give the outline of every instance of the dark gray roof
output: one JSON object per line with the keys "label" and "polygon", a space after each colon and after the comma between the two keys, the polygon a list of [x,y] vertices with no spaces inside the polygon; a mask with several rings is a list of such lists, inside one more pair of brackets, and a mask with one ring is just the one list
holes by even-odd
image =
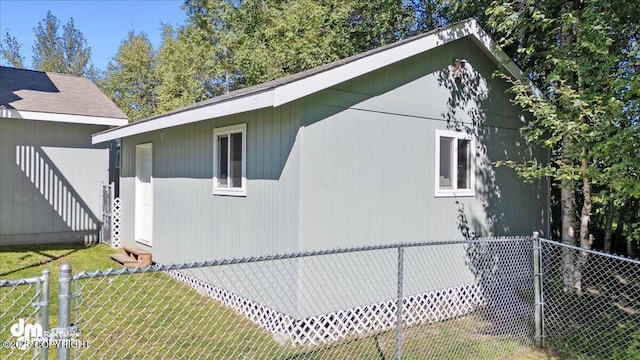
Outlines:
{"label": "dark gray roof", "polygon": [[28,111],[61,114],[90,116],[121,119],[127,119],[126,115],[94,84],[88,79],[77,76],[56,73],[35,71],[8,67],[0,67],[0,108],[13,109],[20,111]]}

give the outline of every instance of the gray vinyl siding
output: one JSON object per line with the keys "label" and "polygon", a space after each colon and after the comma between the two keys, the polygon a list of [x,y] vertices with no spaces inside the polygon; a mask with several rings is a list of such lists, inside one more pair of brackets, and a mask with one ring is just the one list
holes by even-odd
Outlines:
{"label": "gray vinyl siding", "polygon": [[[154,260],[163,263],[239,257],[297,251],[298,232],[298,184],[299,174],[298,145],[296,139],[298,126],[295,105],[289,105],[274,109],[267,109],[168,129],[123,139],[122,144],[123,163],[121,185],[121,197],[123,201],[123,224],[128,224],[121,235],[125,243],[134,244],[135,193],[135,145],[145,143],[153,143],[153,182],[154,202],[152,251]],[[216,127],[247,123],[247,197],[213,195],[213,131]]]}
{"label": "gray vinyl siding", "polygon": [[[183,126],[122,139],[122,175],[121,179],[122,221],[121,243],[148,249],[152,252],[154,261],[165,264],[294,252],[298,250],[298,195],[299,161],[297,135],[298,125],[295,104],[275,109],[269,109]],[[257,264],[209,268],[193,272],[191,275],[259,303],[266,304],[279,311],[292,314],[296,309],[296,295],[297,261],[293,260],[284,265],[280,262],[265,262]],[[247,197],[213,195],[213,129],[241,123],[247,123]],[[153,241],[151,247],[135,242],[135,145],[153,143]]]}
{"label": "gray vinyl siding", "polygon": [[108,182],[109,154],[105,146],[91,146],[91,134],[107,129],[102,126],[1,118],[0,126],[0,245],[70,242],[96,241],[101,220],[101,185]]}
{"label": "gray vinyl siding", "polygon": [[[496,160],[546,159],[546,153],[527,144],[521,136],[522,112],[513,106],[506,94],[507,84],[492,76],[497,66],[468,40],[461,40],[305,98],[300,139],[300,250],[307,250],[407,242],[459,239],[468,235],[487,236],[528,235],[535,229],[547,230],[548,190],[544,183],[526,184],[510,168],[494,166]],[[376,252],[355,254],[331,260],[339,263],[302,263],[299,269],[298,316],[310,316],[394,298],[395,253]],[[475,197],[435,197],[436,131],[470,128],[477,142],[475,150]],[[475,276],[467,265],[464,248],[431,247],[406,256],[405,268],[428,267],[437,269],[440,261],[459,265],[448,270],[447,284],[441,282],[433,272],[409,279],[408,294],[418,294],[476,282]],[[449,77],[448,68],[455,58],[468,60],[468,76],[462,87]],[[319,309],[304,299],[327,293],[340,293],[341,301],[325,301]],[[338,285],[335,279],[345,279],[359,286]],[[371,271],[358,273],[364,263]],[[358,291],[362,287],[379,291],[375,294],[369,291]],[[374,270],[370,264],[379,264]]]}
{"label": "gray vinyl siding", "polygon": [[[134,244],[135,145],[153,142],[154,229],[152,249],[154,260],[163,263],[231,258],[308,250],[451,239],[473,236],[529,235],[533,229],[547,230],[549,200],[548,183],[526,184],[510,169],[493,165],[498,160],[547,159],[547,154],[530,146],[521,138],[522,114],[506,96],[507,84],[492,75],[498,66],[469,40],[461,40],[333,87],[290,104],[143,134],[122,139],[123,161],[121,195],[123,199],[123,242]],[[236,293],[296,317],[305,317],[390,299],[395,296],[396,254],[393,250],[298,260],[285,270],[275,263],[256,265],[239,279],[218,269],[202,278]],[[435,197],[435,159],[436,131],[469,127],[478,141],[474,159],[476,167],[475,197]],[[247,122],[247,197],[212,196],[213,128]],[[475,276],[466,264],[463,246],[449,253],[435,246],[427,251],[413,251],[404,264],[409,268],[428,265],[435,270],[444,259],[455,259],[459,264],[444,284],[428,274],[408,280],[408,293],[417,294],[475,282]],[[453,59],[466,59],[470,71],[461,86],[447,74]],[[274,287],[287,296],[263,289],[264,281],[280,282]],[[365,297],[363,289],[378,289],[376,296]],[[327,300],[319,304],[307,300],[323,295]],[[370,269],[369,274],[359,271],[365,266]],[[340,294],[340,300],[326,295]]]}
{"label": "gray vinyl siding", "polygon": [[[548,195],[543,184],[524,184],[511,169],[493,166],[496,160],[542,159],[546,157],[545,153],[526,144],[519,131],[522,126],[521,111],[513,106],[505,92],[508,85],[492,75],[497,67],[469,40],[461,40],[311,96],[305,100],[301,131],[300,236],[300,250],[446,239],[457,239],[463,236],[460,228],[467,226],[479,236],[525,235],[536,229],[547,229]],[[435,164],[436,130],[455,129],[457,125],[476,129],[476,197],[435,197]],[[468,86],[456,87],[448,78],[447,69],[455,58],[466,59],[474,70]]]}

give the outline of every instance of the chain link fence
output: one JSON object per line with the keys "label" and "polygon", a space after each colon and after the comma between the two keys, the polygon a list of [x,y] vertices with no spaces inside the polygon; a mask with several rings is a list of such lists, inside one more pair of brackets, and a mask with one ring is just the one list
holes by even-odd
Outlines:
{"label": "chain link fence", "polygon": [[43,336],[44,331],[48,332],[49,316],[49,270],[44,270],[42,276],[15,280],[0,280],[0,328],[2,336],[0,336],[0,358],[7,359],[15,358],[30,359],[46,358],[47,350],[31,346],[31,340],[37,340]]}
{"label": "chain link fence", "polygon": [[[52,320],[58,326],[50,331],[64,339],[79,340],[69,346],[51,346],[48,354],[45,350],[0,348],[0,358],[151,359],[163,358],[264,359],[502,359],[526,356],[537,343],[550,348],[564,358],[598,359],[605,358],[632,358],[638,348],[639,334],[638,298],[640,265],[637,261],[591,252],[585,258],[581,250],[533,237],[421,243],[365,247],[131,269],[71,273],[71,269],[60,269],[59,294],[51,298]],[[0,282],[0,334],[5,341],[8,334],[3,331],[22,319],[27,323],[42,323],[42,318],[30,304],[43,299],[37,283]],[[567,259],[566,251],[574,252],[573,257],[582,264],[582,292],[565,292],[563,284],[563,259]]]}
{"label": "chain link fence", "polygon": [[588,359],[640,359],[640,261],[593,251],[549,241],[541,240],[544,278],[544,323],[545,345],[553,350],[563,358]]}

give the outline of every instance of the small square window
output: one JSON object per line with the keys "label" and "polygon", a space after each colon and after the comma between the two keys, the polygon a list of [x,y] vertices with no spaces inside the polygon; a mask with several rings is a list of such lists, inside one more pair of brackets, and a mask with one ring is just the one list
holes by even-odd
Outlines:
{"label": "small square window", "polygon": [[473,175],[474,173],[472,155],[472,140],[470,136],[466,134],[452,131],[436,131],[436,183],[435,196],[474,196],[473,182]]}
{"label": "small square window", "polygon": [[214,185],[213,194],[224,195],[246,196],[246,124],[241,124],[220,128],[214,130]]}

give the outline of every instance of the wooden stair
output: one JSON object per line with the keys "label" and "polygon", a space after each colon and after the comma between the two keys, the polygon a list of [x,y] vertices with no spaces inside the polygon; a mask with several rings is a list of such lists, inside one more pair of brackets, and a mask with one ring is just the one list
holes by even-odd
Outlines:
{"label": "wooden stair", "polygon": [[145,267],[152,265],[152,254],[149,252],[140,248],[133,246],[123,246],[124,253],[111,254],[110,257],[115,261],[121,264],[127,268]]}

